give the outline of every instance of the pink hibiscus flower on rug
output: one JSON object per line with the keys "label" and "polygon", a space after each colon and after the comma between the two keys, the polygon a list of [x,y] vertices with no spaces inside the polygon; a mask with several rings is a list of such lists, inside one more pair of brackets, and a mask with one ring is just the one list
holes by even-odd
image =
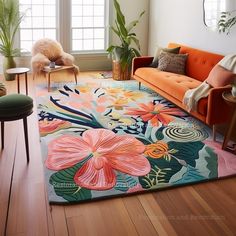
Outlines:
{"label": "pink hibiscus flower on rug", "polygon": [[146,146],[135,138],[129,135],[118,135],[109,130],[103,129],[86,130],[81,137],[78,136],[64,135],[50,142],[48,146],[48,157],[45,163],[48,168],[54,170],[62,170],[73,166],[82,161],[86,161],[74,176],[74,181],[80,186],[88,189],[99,190],[105,190],[113,188],[116,183],[116,175],[115,171],[119,171],[134,176],[143,176],[150,172],[150,164],[143,154]]}
{"label": "pink hibiscus flower on rug", "polygon": [[151,102],[150,102],[147,104],[142,103],[138,104],[140,108],[127,108],[127,112],[125,114],[129,115],[140,116],[145,122],[150,120],[152,126],[159,126],[159,122],[160,122],[164,125],[168,125],[169,123],[175,119],[174,116],[182,116],[186,114],[179,109],[177,108],[168,108],[170,107],[163,105],[165,104],[159,104],[161,103],[155,105]]}

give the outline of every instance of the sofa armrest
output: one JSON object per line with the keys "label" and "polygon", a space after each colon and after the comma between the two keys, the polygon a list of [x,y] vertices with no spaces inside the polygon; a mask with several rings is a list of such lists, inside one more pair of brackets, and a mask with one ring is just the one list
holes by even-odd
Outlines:
{"label": "sofa armrest", "polygon": [[152,62],[154,57],[148,56],[143,56],[141,57],[137,57],[133,58],[132,65],[131,77],[133,74],[134,76],[135,71],[139,68],[141,67],[145,67],[149,66]]}
{"label": "sofa armrest", "polygon": [[231,91],[231,86],[226,86],[224,87],[212,88],[210,91],[208,99],[208,106],[206,123],[210,125],[216,124],[227,123],[230,119],[232,116],[232,111],[233,111],[231,107],[227,105],[222,96],[222,93],[225,91]]}

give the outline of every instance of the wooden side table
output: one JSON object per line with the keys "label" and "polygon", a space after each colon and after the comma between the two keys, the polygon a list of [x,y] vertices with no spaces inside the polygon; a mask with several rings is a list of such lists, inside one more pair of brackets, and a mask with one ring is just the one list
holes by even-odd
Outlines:
{"label": "wooden side table", "polygon": [[47,74],[48,90],[49,93],[50,89],[50,77],[51,73],[54,73],[59,71],[68,70],[73,70],[76,84],[77,84],[77,77],[76,70],[74,66],[57,66],[54,68],[50,68],[49,66],[45,66],[47,67],[44,67],[43,71]]}
{"label": "wooden side table", "polygon": [[25,79],[26,93],[28,96],[28,89],[27,74],[30,70],[29,68],[17,67],[19,68],[14,68],[8,69],[7,68],[6,73],[9,74],[17,75],[17,88],[19,94],[20,92],[20,75],[23,74],[25,75]]}
{"label": "wooden side table", "polygon": [[[226,150],[230,150],[227,147],[228,142],[230,139],[231,134],[232,136],[233,129],[236,122],[236,97],[232,96],[231,92],[223,92],[222,96],[225,101],[229,106],[233,107],[234,110],[233,115],[231,119],[230,124],[225,135],[222,147],[222,149]],[[235,150],[234,151],[235,153]]]}

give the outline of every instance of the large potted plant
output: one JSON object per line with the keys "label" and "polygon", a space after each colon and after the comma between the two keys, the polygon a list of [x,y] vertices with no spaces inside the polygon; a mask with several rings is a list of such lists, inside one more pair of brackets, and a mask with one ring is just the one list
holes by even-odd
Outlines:
{"label": "large potted plant", "polygon": [[3,69],[4,75],[6,80],[13,80],[14,76],[6,74],[6,70],[9,68],[15,67],[16,65],[14,59],[14,57],[19,55],[20,53],[20,49],[14,47],[14,42],[17,31],[24,16],[24,14],[19,12],[19,1],[17,0],[0,0],[0,52],[4,57],[3,65]]}
{"label": "large potted plant", "polygon": [[113,62],[113,78],[117,80],[125,80],[129,79],[130,75],[130,69],[132,61],[134,57],[140,56],[140,45],[135,33],[132,31],[137,24],[144,13],[144,11],[140,14],[138,20],[133,21],[126,25],[126,19],[122,12],[119,4],[117,0],[114,0],[114,5],[116,13],[115,26],[110,27],[113,32],[117,35],[120,41],[120,45],[110,45],[107,51],[111,55]]}

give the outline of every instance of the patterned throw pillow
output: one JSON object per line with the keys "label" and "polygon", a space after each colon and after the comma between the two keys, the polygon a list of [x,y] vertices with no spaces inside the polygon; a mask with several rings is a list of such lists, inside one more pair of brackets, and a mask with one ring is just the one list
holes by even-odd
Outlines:
{"label": "patterned throw pillow", "polygon": [[159,57],[159,63],[157,68],[160,70],[174,73],[181,74],[185,74],[185,65],[188,54],[175,54],[166,52],[162,52]]}
{"label": "patterned throw pillow", "polygon": [[166,48],[158,47],[158,48],[155,55],[153,60],[151,64],[150,63],[150,67],[152,67],[156,68],[158,65],[158,59],[160,55],[162,52],[166,52],[178,54],[180,50],[181,47],[170,48]]}

